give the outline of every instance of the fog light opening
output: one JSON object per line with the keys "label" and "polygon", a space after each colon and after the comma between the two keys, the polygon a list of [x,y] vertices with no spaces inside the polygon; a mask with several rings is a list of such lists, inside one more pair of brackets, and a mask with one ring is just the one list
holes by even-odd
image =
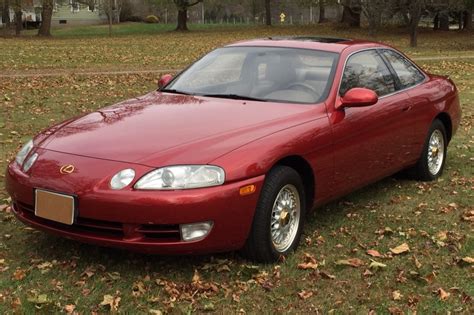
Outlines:
{"label": "fog light opening", "polygon": [[182,240],[187,242],[192,241],[202,240],[203,239],[208,235],[211,230],[213,226],[213,222],[211,221],[207,221],[209,222],[203,222],[188,224],[181,224],[180,227],[181,236]]}

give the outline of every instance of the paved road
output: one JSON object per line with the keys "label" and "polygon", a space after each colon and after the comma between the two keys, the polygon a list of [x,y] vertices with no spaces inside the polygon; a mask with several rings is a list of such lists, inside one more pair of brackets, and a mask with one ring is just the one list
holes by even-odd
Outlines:
{"label": "paved road", "polygon": [[[172,73],[180,71],[182,69],[161,69],[139,70],[111,71],[77,71],[68,69],[66,70],[60,70],[46,71],[42,70],[34,71],[24,71],[21,73],[14,73],[0,74],[0,78],[17,78],[40,77],[53,77],[69,75],[91,76],[98,75],[119,75],[138,74],[161,73]],[[428,61],[447,60],[470,59],[474,59],[474,55],[462,55],[458,56],[439,56],[417,57],[411,58],[415,61]]]}

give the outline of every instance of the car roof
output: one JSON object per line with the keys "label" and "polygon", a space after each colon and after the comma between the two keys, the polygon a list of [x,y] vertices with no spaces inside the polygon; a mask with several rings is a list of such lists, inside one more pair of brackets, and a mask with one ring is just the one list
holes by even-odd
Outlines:
{"label": "car roof", "polygon": [[242,41],[228,45],[227,47],[251,46],[266,47],[277,47],[298,48],[319,50],[340,53],[345,49],[349,47],[367,48],[372,47],[389,47],[380,43],[363,40],[314,36],[293,36],[291,37],[272,37]]}

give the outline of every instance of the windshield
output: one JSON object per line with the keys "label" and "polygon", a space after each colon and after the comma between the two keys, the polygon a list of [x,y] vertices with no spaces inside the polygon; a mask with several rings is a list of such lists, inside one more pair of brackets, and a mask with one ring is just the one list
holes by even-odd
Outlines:
{"label": "windshield", "polygon": [[178,93],[249,100],[303,103],[315,103],[323,101],[326,97],[331,85],[338,54],[329,52],[304,49],[269,47],[227,47],[213,51],[198,61],[182,73],[162,90]]}

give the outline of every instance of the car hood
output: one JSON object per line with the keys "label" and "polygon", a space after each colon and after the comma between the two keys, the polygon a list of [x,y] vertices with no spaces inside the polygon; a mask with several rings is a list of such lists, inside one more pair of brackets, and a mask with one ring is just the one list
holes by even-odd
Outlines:
{"label": "car hood", "polygon": [[149,166],[157,166],[173,164],[190,164],[207,163],[220,156],[247,143],[275,132],[315,118],[306,114],[315,107],[308,105],[245,101],[191,96],[152,92],[142,97],[133,99],[99,110],[48,129],[39,136],[40,141],[39,146],[43,149],[96,158],[141,164]]}

